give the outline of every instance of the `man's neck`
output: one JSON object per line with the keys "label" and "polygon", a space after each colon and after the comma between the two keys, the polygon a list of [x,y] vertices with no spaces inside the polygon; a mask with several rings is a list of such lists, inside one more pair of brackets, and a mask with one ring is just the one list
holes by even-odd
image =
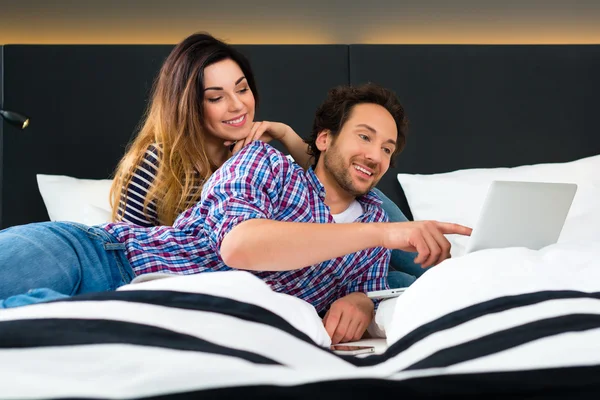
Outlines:
{"label": "man's neck", "polygon": [[339,185],[330,173],[324,168],[322,163],[318,163],[315,169],[315,174],[325,189],[325,204],[329,207],[332,214],[338,214],[346,210],[355,199],[356,201],[356,197],[348,193],[343,189]]}

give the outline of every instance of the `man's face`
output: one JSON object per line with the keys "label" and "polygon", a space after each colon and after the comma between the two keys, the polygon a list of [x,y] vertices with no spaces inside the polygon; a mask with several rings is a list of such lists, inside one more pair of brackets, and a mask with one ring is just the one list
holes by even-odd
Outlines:
{"label": "man's face", "polygon": [[325,149],[321,149],[321,157],[324,169],[327,173],[340,188],[352,196],[357,197],[365,194],[375,186],[389,167],[392,155],[396,147],[397,134],[397,126],[392,116],[384,107],[369,103],[363,103],[353,107],[350,117],[335,138],[329,134],[327,139],[323,137]]}

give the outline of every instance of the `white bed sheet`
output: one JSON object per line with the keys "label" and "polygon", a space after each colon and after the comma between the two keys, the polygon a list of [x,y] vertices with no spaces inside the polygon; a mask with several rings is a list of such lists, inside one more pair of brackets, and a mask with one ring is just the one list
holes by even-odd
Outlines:
{"label": "white bed sheet", "polygon": [[[1,398],[62,398],[67,397],[132,398],[256,385],[275,385],[281,387],[318,382],[354,379],[381,379],[397,381],[462,373],[478,375],[492,372],[533,370],[600,365],[600,241],[556,244],[537,252],[520,248],[481,251],[447,261],[427,272],[400,297],[387,302],[391,315],[376,315],[387,331],[387,343],[377,340],[364,340],[357,343],[375,345],[379,354],[353,360],[339,357],[324,349],[330,343],[321,321],[312,307],[299,299],[273,292],[260,280],[246,272],[228,272],[162,279],[128,286],[119,291],[1,311],[0,317],[0,375],[3,381]],[[566,291],[577,296],[539,301],[493,311],[462,313],[466,309],[517,298]],[[571,322],[543,329],[563,329],[557,333],[527,338],[538,333],[536,327],[514,335],[512,330],[567,317],[577,329],[569,330]],[[465,320],[445,327],[453,313],[459,313]],[[222,311],[214,305],[222,304],[230,308]],[[531,382],[522,381],[525,391]],[[514,383],[514,374],[506,379]]]}

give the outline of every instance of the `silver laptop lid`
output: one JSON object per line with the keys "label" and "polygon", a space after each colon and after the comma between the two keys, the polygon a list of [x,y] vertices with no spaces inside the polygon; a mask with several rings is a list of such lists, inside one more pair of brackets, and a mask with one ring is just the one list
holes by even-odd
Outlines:
{"label": "silver laptop lid", "polygon": [[575,194],[577,189],[577,184],[559,183],[493,181],[489,189],[477,222],[467,245],[466,253],[489,248],[524,247],[537,250],[557,242]]}

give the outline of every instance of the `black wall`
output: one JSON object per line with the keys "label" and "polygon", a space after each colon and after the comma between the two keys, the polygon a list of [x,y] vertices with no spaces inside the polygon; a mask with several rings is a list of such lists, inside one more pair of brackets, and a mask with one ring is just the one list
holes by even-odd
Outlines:
{"label": "black wall", "polygon": [[[4,47],[0,45],[0,107],[3,107],[4,103],[4,61],[3,63],[4,55]],[[3,137],[4,125],[4,121],[0,116],[0,194],[3,193],[3,184],[2,186],[3,178],[3,162],[2,164],[4,142]],[[0,227],[4,227],[2,216],[2,200],[0,196]]]}

